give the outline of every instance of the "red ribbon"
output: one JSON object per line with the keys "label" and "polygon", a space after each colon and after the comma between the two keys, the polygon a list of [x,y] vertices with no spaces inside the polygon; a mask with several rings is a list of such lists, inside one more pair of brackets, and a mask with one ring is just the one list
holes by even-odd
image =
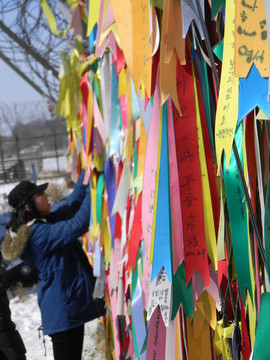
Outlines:
{"label": "red ribbon", "polygon": [[193,82],[192,69],[190,59],[187,59],[187,65],[182,66],[177,61],[177,89],[179,102],[182,112],[181,117],[173,103],[174,126],[177,158],[180,193],[182,214],[186,277],[186,284],[188,284],[193,274],[196,269],[200,272],[206,285],[210,284],[208,261],[206,246],[203,210],[201,175],[198,147],[198,142],[196,122],[195,105]]}
{"label": "red ribbon", "polygon": [[88,85],[89,87],[88,82],[87,73],[84,73],[82,77],[82,79],[80,83],[80,85],[83,101],[85,105],[85,106],[87,110],[88,96],[89,90]]}
{"label": "red ribbon", "polygon": [[242,337],[242,346],[243,360],[249,360],[251,352],[251,350],[247,326],[245,315],[245,311],[241,295],[240,294],[241,308],[241,319]]}
{"label": "red ribbon", "polygon": [[116,54],[117,58],[116,63],[116,72],[118,77],[120,73],[122,68],[125,64],[125,59],[124,55],[122,51],[117,44],[116,42]]}
{"label": "red ribbon", "polygon": [[209,138],[206,120],[204,108],[199,80],[196,73],[196,81],[197,89],[200,114],[204,145],[205,155],[207,166],[208,176],[211,195],[212,205],[213,210],[214,220],[216,235],[217,237],[219,222],[220,208],[218,195],[214,169],[213,160]]}
{"label": "red ribbon", "polygon": [[[118,212],[117,212],[115,216],[115,226],[114,239],[119,238],[121,238],[122,230],[121,232],[122,221],[120,216]],[[122,160],[121,162],[120,160],[118,167],[118,171],[117,188],[118,188],[121,177],[123,166]]]}
{"label": "red ribbon", "polygon": [[133,222],[129,241],[129,246],[128,259],[129,265],[133,267],[134,271],[135,271],[138,248],[142,237],[142,224],[141,220],[142,206],[142,194],[140,194],[138,198],[138,199]]}

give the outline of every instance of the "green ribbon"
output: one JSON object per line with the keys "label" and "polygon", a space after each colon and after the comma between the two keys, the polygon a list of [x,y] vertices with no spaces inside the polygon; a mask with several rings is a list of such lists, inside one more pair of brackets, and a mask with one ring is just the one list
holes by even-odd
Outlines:
{"label": "green ribbon", "polygon": [[191,317],[193,316],[193,302],[192,283],[192,279],[186,288],[186,283],[185,266],[183,261],[172,278],[172,282],[173,292],[172,302],[171,321],[173,321],[178,311],[181,302],[183,305],[184,311],[186,316]]}
{"label": "green ribbon", "polygon": [[222,41],[214,47],[214,51],[213,49],[214,54],[218,57],[221,62],[222,62],[223,58],[223,52],[224,42],[222,38]]}
{"label": "green ribbon", "polygon": [[152,4],[161,10],[163,10],[163,0],[152,0],[150,1],[151,3]]}
{"label": "green ribbon", "polygon": [[270,176],[269,176],[267,188],[267,190],[265,202],[265,207],[264,226],[264,230],[265,248],[265,252],[266,262],[268,274],[270,274]]}
{"label": "green ribbon", "polygon": [[225,8],[225,0],[213,0],[211,3],[212,6],[211,11],[211,15],[212,19],[214,19],[218,13],[220,11],[221,7]]}
{"label": "green ribbon", "polygon": [[102,200],[104,185],[104,173],[101,173],[99,176],[97,184],[97,193],[96,204],[96,208],[97,224],[98,222],[100,226],[101,224],[101,220],[102,204]]}
{"label": "green ribbon", "polygon": [[[203,56],[201,54],[200,58],[202,66],[202,69],[204,82],[206,97],[206,103],[204,107],[208,133],[212,154],[215,154],[215,150],[212,126],[211,115],[210,96],[209,94],[210,90],[209,86],[208,75],[207,64]],[[203,92],[201,91],[202,92],[202,96],[203,96]]]}
{"label": "green ribbon", "polygon": [[[224,171],[224,180],[226,197],[231,228],[232,245],[238,282],[243,301],[245,298],[245,285],[248,290],[251,297],[253,299],[249,263],[248,231],[247,222],[246,200],[237,166],[236,160],[232,151],[229,167],[226,171],[226,160],[224,155],[223,167]],[[242,125],[240,124],[236,130],[235,139],[240,159],[242,164]]]}
{"label": "green ribbon", "polygon": [[269,345],[270,323],[270,293],[263,293],[261,300],[259,316],[256,333],[253,357],[254,360],[265,360],[270,358],[269,353]]}

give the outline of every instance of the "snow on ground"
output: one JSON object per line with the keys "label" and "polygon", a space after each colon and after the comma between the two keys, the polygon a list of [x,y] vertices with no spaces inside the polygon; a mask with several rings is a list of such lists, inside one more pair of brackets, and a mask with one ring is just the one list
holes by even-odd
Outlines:
{"label": "snow on ground", "polygon": [[[44,158],[42,161],[42,169],[44,172],[49,171],[56,171],[58,170],[56,158]],[[58,158],[58,162],[59,170],[64,172],[67,166],[66,161],[66,156],[62,156]]]}
{"label": "snow on ground", "polygon": [[[11,314],[12,319],[21,335],[27,350],[27,360],[53,360],[53,353],[51,339],[47,336],[44,337],[45,341],[45,347],[43,341],[43,334],[40,330],[40,339],[38,329],[41,324],[41,317],[38,305],[36,288],[34,287],[23,289],[18,288],[14,293],[9,292]],[[105,359],[105,337],[103,324],[101,320],[94,320],[85,324],[84,344],[82,360],[101,360]],[[0,184],[0,213],[5,212],[10,210],[7,204],[6,195],[12,190],[16,183],[10,184]],[[46,181],[53,182],[63,186],[65,182],[64,178],[59,178],[57,179],[47,179],[42,181],[38,181],[37,184],[43,183]],[[45,349],[46,347],[46,358],[45,355]]]}
{"label": "snow on ground", "polygon": [[[16,291],[16,296],[13,296],[9,291],[10,303],[10,307],[13,321],[16,325],[17,330],[19,331],[24,342],[27,352],[27,360],[53,360],[53,353],[51,340],[49,336],[44,336],[45,343],[43,343],[43,332],[38,330],[41,324],[41,318],[37,300],[36,287],[25,289],[20,289]],[[85,329],[83,353],[82,360],[102,360],[105,358],[104,349],[104,345],[103,326],[100,320],[94,320],[85,324]],[[45,350],[46,352],[46,358],[45,355]]]}

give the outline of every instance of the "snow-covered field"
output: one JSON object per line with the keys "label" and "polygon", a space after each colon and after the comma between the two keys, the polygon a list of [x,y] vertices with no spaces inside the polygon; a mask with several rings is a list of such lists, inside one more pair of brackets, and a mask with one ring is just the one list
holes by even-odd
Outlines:
{"label": "snow-covered field", "polygon": [[[42,169],[44,172],[49,171],[58,171],[56,158],[44,158],[42,161]],[[58,162],[59,170],[64,172],[67,166],[66,161],[66,156],[62,156],[58,158]]]}
{"label": "snow-covered field", "polygon": [[[15,322],[17,329],[20,333],[27,350],[27,360],[53,360],[53,353],[51,340],[49,336],[44,336],[45,343],[43,340],[43,336],[42,332],[37,331],[41,324],[41,318],[37,300],[37,295],[35,287],[31,287],[33,288],[17,290],[14,297],[10,292],[10,306],[13,322]],[[101,360],[105,359],[105,355],[103,351],[104,347],[100,343],[105,340],[102,338],[103,326],[101,321],[95,320],[85,324],[85,329],[83,353],[82,360]]]}
{"label": "snow-covered field", "polygon": [[[38,305],[36,287],[34,287],[23,289],[19,287],[13,293],[9,292],[11,315],[12,313],[12,319],[21,335],[27,350],[27,360],[53,360],[53,355],[51,339],[47,336],[44,337],[46,343],[43,343],[43,335],[40,331],[40,339],[38,329],[41,324],[41,317]],[[104,329],[101,320],[95,320],[85,324],[85,331],[83,353],[82,360],[101,360],[105,359],[105,352],[104,354],[105,344]],[[10,184],[0,185],[0,212],[4,212],[8,210],[6,198],[8,194],[17,183]],[[60,178],[52,181],[63,187],[65,182],[63,178]],[[44,182],[46,181],[38,181],[38,184]],[[50,178],[45,180],[50,182],[51,182]]]}

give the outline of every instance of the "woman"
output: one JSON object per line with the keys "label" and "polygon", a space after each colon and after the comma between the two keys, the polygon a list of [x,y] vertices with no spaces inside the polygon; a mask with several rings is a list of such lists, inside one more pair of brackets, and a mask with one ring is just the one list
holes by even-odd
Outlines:
{"label": "woman", "polygon": [[10,261],[20,257],[27,263],[37,267],[40,279],[38,290],[38,301],[41,312],[43,332],[51,336],[53,344],[54,359],[59,360],[80,360],[82,351],[84,330],[84,323],[96,317],[97,310],[93,302],[92,295],[93,289],[91,267],[85,254],[77,238],[88,231],[90,214],[90,194],[88,186],[82,185],[84,173],[82,173],[73,191],[64,203],[54,212],[50,212],[50,204],[44,192],[49,184],[47,183],[38,186],[28,181],[23,181],[12,190],[8,196],[9,204],[16,210],[8,227],[8,231],[2,246],[3,257]]}

